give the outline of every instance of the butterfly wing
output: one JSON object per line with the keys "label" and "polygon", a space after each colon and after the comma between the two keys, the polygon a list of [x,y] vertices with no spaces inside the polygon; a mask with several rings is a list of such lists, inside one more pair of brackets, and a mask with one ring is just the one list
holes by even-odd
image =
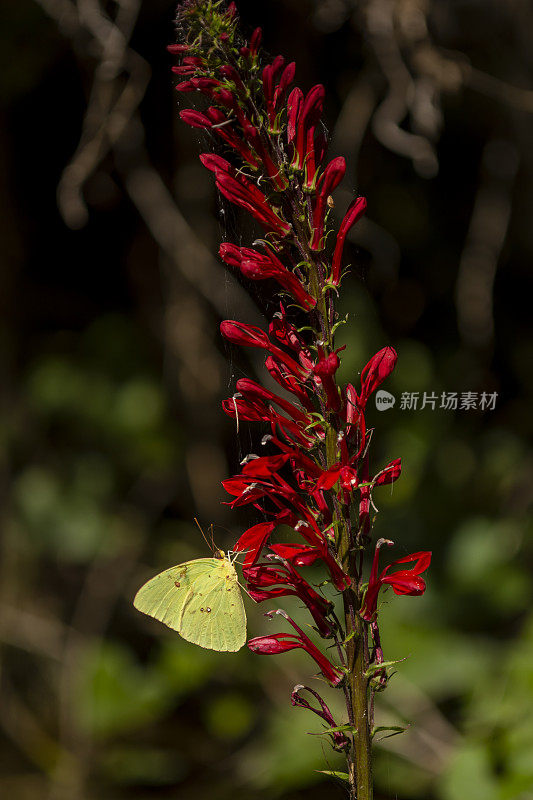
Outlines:
{"label": "butterfly wing", "polygon": [[134,597],[134,606],[140,611],[160,621],[177,632],[185,639],[205,648],[220,651],[237,651],[244,645],[246,638],[246,616],[235,569],[228,559],[203,558],[184,563],[166,570],[145,583]]}
{"label": "butterfly wing", "polygon": [[246,643],[246,615],[235,569],[227,558],[222,561],[218,561],[215,567],[196,581],[194,593],[187,598],[182,611],[179,633],[183,638],[205,648],[223,652],[236,652]]}
{"label": "butterfly wing", "polygon": [[134,598],[134,606],[140,611],[158,620],[174,630],[180,632],[181,617],[184,605],[189,597],[193,594],[198,580],[202,580],[218,563],[218,559],[206,558],[204,559],[196,559],[170,568],[157,575],[141,587]]}

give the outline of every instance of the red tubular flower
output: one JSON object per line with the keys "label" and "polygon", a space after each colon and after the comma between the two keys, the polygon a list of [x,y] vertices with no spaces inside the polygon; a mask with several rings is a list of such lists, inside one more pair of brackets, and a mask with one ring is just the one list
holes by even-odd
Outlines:
{"label": "red tubular flower", "polygon": [[180,111],[180,117],[187,123],[196,127],[208,127],[236,152],[240,155],[242,159],[254,169],[258,167],[259,163],[258,159],[252,151],[241,139],[230,124],[227,116],[218,108],[212,106],[207,109],[206,115],[199,115],[207,120],[207,124],[198,124],[201,122],[200,117],[193,118],[188,110]]}
{"label": "red tubular flower", "polygon": [[[216,164],[215,157],[211,154],[201,154],[200,159],[205,166],[214,172],[217,187],[224,196],[231,202],[247,210],[265,229],[283,237],[290,232],[291,226],[282,219],[270,206],[262,192],[254,185],[241,175],[238,175],[228,162],[221,166]],[[225,159],[218,159],[221,163]]]}
{"label": "red tubular flower", "polygon": [[168,52],[174,55],[181,55],[189,50],[189,45],[185,44],[171,44],[166,47]]}
{"label": "red tubular flower", "polygon": [[179,116],[184,122],[192,127],[201,128],[210,128],[212,124],[211,120],[201,112],[194,110],[186,109],[179,112]]}
{"label": "red tubular flower", "polygon": [[242,393],[248,397],[266,402],[270,402],[274,403],[280,407],[294,419],[299,421],[306,425],[309,424],[310,420],[307,414],[287,400],[279,396],[252,380],[247,378],[242,378],[238,380],[236,385],[237,391]]}
{"label": "red tubular flower", "polygon": [[255,347],[268,350],[270,346],[270,341],[266,333],[259,328],[236,321],[230,320],[226,320],[221,323],[220,328],[222,335],[227,339],[234,344],[244,346]]}
{"label": "red tubular flower", "polygon": [[[291,695],[291,702],[293,706],[304,708],[313,712],[325,721],[332,728],[338,727],[329,708],[325,702],[316,691],[308,687],[301,685],[295,686]],[[351,745],[348,739],[343,732],[335,731],[331,736],[335,749],[341,750]],[[313,707],[310,702],[303,698],[300,693],[304,690],[308,692],[319,702],[320,709]]]}
{"label": "red tubular flower", "polygon": [[242,473],[247,475],[251,475],[258,478],[270,478],[275,473],[279,472],[291,457],[287,454],[282,454],[271,456],[257,457],[249,456],[244,463]]}
{"label": "red tubular flower", "polygon": [[[286,97],[288,89],[294,78],[295,72],[295,63],[293,62],[284,68],[284,58],[278,57],[273,63],[265,67],[262,74],[263,92],[265,98],[269,123],[270,133],[279,133],[279,128],[277,122],[277,118],[280,108]],[[276,83],[281,70],[283,70],[278,83]]]}
{"label": "red tubular flower", "polygon": [[268,545],[271,551],[285,560],[290,562],[297,566],[309,566],[313,564],[322,557],[318,548],[307,545],[292,543],[280,543]]}
{"label": "red tubular flower", "polygon": [[248,121],[244,119],[243,124],[243,131],[246,138],[252,145],[259,156],[264,170],[272,182],[273,186],[276,191],[282,191],[287,187],[288,183],[281,167],[275,164],[270,154],[269,149],[265,146],[260,133],[258,129]]}
{"label": "red tubular flower", "polygon": [[333,255],[331,279],[333,285],[338,286],[340,282],[341,274],[341,263],[345,240],[348,233],[353,226],[365,212],[368,203],[364,197],[358,197],[352,201],[340,226]]}
{"label": "red tubular flower", "polygon": [[284,596],[296,596],[303,602],[311,614],[321,636],[328,638],[331,634],[331,627],[326,618],[332,604],[315,591],[310,585],[294,568],[288,561],[281,565],[260,564],[247,568],[243,572],[247,585],[247,590],[256,602],[261,602]]}
{"label": "red tubular flower", "polygon": [[315,207],[313,215],[313,235],[310,244],[311,249],[318,251],[324,249],[324,232],[325,216],[327,209],[327,198],[341,182],[344,176],[346,168],[346,163],[344,157],[339,157],[332,160],[326,168],[320,180]]}
{"label": "red tubular flower", "polygon": [[249,46],[249,51],[250,55],[254,60],[257,56],[258,52],[262,39],[262,29],[258,26],[254,31],[250,39]]}
{"label": "red tubular flower", "polygon": [[325,88],[319,84],[311,88],[304,99],[300,90],[294,90],[289,97],[288,106],[288,139],[294,143],[294,151],[291,166],[295,169],[302,170],[306,165],[307,160],[314,160],[314,152],[313,145],[315,128],[321,116],[325,97]]}
{"label": "red tubular flower", "polygon": [[391,484],[399,478],[401,473],[401,459],[399,458],[391,462],[375,476],[373,483],[375,486]]}
{"label": "red tubular flower", "polygon": [[271,534],[277,526],[277,522],[264,522],[253,526],[243,533],[234,546],[234,551],[239,552],[246,551],[243,569],[247,569],[256,563],[260,556],[262,550]]}
{"label": "red tubular flower", "polygon": [[295,87],[290,94],[287,103],[287,137],[289,142],[293,141],[296,135],[297,126],[301,108],[303,103],[303,92],[299,87]]}
{"label": "red tubular flower", "polygon": [[334,411],[339,411],[341,404],[341,399],[335,381],[334,376],[340,364],[340,360],[337,353],[331,353],[326,357],[322,354],[319,360],[313,368],[313,373],[319,378],[327,396],[327,402],[328,408]]}
{"label": "red tubular flower", "polygon": [[334,666],[286,613],[279,610],[275,612],[268,612],[266,616],[271,616],[276,613],[285,617],[297,632],[299,634],[279,633],[254,638],[248,641],[248,647],[254,652],[260,654],[277,654],[300,648],[306,651],[316,662],[323,676],[334,686],[338,686],[342,681],[344,676],[341,670]]}
{"label": "red tubular flower", "polygon": [[229,416],[237,418],[244,421],[258,422],[259,421],[270,421],[270,416],[267,409],[263,403],[255,402],[238,394],[228,398],[222,402],[223,411]]}
{"label": "red tubular flower", "polygon": [[[385,568],[378,577],[379,550],[382,545],[390,546],[394,543],[389,540],[381,539],[377,542],[368,587],[363,605],[360,612],[363,619],[370,622],[376,613],[379,591],[383,585],[391,585],[396,595],[407,595],[418,596],[424,593],[426,586],[424,579],[419,576],[429,567],[432,553],[428,551],[417,552],[397,560]],[[409,569],[401,569],[390,575],[387,572],[394,566],[412,562],[416,563]]]}
{"label": "red tubular flower", "polygon": [[387,346],[374,355],[361,372],[361,392],[358,399],[358,405],[360,409],[364,409],[370,396],[393,371],[397,361],[397,353],[392,347]]}
{"label": "red tubular flower", "polygon": [[294,274],[288,270],[276,256],[271,249],[265,246],[265,254],[250,248],[242,247],[229,243],[224,243],[220,246],[219,253],[222,259],[226,264],[237,267],[247,277],[253,280],[275,279],[283,288],[291,294],[295,301],[307,309],[313,308],[316,304],[316,300],[308,293]]}
{"label": "red tubular flower", "polygon": [[273,379],[283,388],[287,391],[295,395],[308,411],[314,410],[313,404],[308,395],[299,378],[290,372],[272,356],[268,356],[265,362],[265,366]]}
{"label": "red tubular flower", "polygon": [[234,344],[261,348],[269,351],[271,355],[283,364],[289,371],[294,376],[304,381],[309,377],[308,372],[301,367],[298,363],[279,348],[272,343],[266,334],[261,329],[235,321],[227,320],[222,322],[220,328],[222,335]]}
{"label": "red tubular flower", "polygon": [[350,586],[351,582],[350,578],[341,568],[329,550],[328,542],[325,536],[319,529],[315,520],[309,514],[305,514],[305,520],[297,523],[294,527],[311,546],[316,548],[319,554],[319,558],[323,561],[329,572],[333,583],[339,591],[343,591]]}
{"label": "red tubular flower", "polygon": [[346,403],[345,408],[345,417],[346,425],[345,436],[346,440],[351,441],[357,439],[359,446],[357,450],[353,453],[350,459],[350,463],[355,463],[361,454],[365,443],[366,435],[366,424],[363,412],[359,406],[359,399],[356,390],[352,384],[347,384],[345,392]]}

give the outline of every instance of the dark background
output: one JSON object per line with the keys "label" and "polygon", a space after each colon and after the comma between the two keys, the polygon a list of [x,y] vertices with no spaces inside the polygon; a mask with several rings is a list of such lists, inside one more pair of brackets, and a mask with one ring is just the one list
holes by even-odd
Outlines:
{"label": "dark background", "polygon": [[[243,369],[252,375],[259,364],[223,347],[217,325],[225,315],[260,325],[261,298],[255,285],[251,300],[216,259],[218,243],[233,227],[221,224],[210,175],[198,163],[199,138],[178,121],[167,44],[173,40],[173,5],[162,1],[4,0],[2,6],[0,171],[2,410],[2,520],[0,620],[0,795],[17,800],[157,800],[343,797],[343,790],[318,773],[337,763],[320,736],[320,723],[288,703],[293,684],[310,681],[311,663],[298,651],[278,658],[218,654],[198,649],[133,611],[131,600],[140,583],[161,568],[208,553],[192,518],[214,526],[217,545],[228,548],[251,517],[228,515],[220,482],[257,441],[242,425],[239,436],[218,405]],[[395,557],[426,548],[434,553],[424,598],[388,598],[382,614],[385,658],[405,658],[380,702],[378,724],[413,723],[405,734],[380,742],[376,750],[376,789],[379,800],[525,800],[533,797],[533,619],[530,612],[532,545],[526,526],[533,470],[527,442],[531,427],[531,317],[533,76],[532,11],[526,0],[325,0],[249,0],[239,3],[245,31],[262,24],[268,51],[297,61],[297,83],[306,90],[319,80],[326,85],[330,153],[348,158],[347,178],[334,197],[341,217],[354,189],[368,196],[368,216],[354,229],[348,254],[354,266],[342,288],[341,311],[351,316],[338,338],[346,344],[342,378],[353,381],[372,353],[389,343],[399,351],[398,368],[385,387],[398,398],[393,411],[370,410],[376,467],[401,455],[405,469],[393,492],[381,489],[376,533],[396,541]],[[402,392],[498,392],[495,411],[400,410]],[[266,628],[260,611],[248,606],[252,636]]]}

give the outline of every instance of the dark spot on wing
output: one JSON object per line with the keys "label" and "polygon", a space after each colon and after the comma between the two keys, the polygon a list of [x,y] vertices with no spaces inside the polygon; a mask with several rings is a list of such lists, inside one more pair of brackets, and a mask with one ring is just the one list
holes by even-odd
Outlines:
{"label": "dark spot on wing", "polygon": [[180,588],[180,583],[179,581],[175,581],[174,584],[177,588]]}

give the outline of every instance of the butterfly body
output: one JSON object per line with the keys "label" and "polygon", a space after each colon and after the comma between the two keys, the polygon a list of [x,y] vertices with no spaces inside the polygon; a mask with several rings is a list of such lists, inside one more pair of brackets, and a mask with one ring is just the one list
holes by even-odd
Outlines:
{"label": "butterfly body", "polygon": [[207,649],[232,652],[240,649],[246,641],[246,616],[236,571],[231,561],[220,550],[219,557],[195,559],[168,569],[151,579],[138,590],[133,605],[140,611],[162,622],[185,639]]}

